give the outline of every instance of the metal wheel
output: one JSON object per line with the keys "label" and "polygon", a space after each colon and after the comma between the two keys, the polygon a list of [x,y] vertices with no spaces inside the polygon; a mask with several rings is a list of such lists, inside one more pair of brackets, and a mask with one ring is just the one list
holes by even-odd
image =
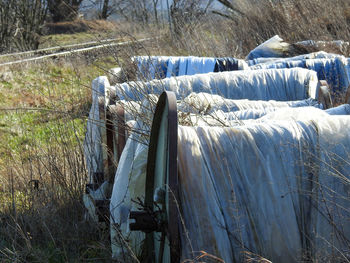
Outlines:
{"label": "metal wheel", "polygon": [[163,92],[158,101],[152,125],[147,165],[146,180],[145,203],[145,211],[141,212],[135,212],[129,217],[137,220],[135,224],[129,226],[135,230],[141,230],[146,232],[146,242],[147,262],[179,262],[180,249],[179,234],[178,205],[177,206],[178,196],[177,152],[177,119],[176,98],[174,93],[165,91]]}

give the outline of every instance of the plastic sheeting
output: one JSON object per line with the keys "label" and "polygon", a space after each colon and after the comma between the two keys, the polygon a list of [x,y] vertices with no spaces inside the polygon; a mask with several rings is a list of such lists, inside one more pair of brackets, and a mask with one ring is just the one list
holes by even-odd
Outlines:
{"label": "plastic sheeting", "polygon": [[285,53],[289,50],[290,46],[291,45],[283,41],[283,39],[282,39],[277,35],[274,36],[258,46],[249,53],[247,57],[247,60],[255,59],[256,58],[267,57],[271,58],[272,57],[281,57],[285,56]]}
{"label": "plastic sheeting", "polygon": [[143,80],[161,79],[167,77],[190,75],[213,72],[249,69],[248,66],[244,60],[233,58],[223,58],[203,57],[187,56],[182,57],[170,56],[137,56],[132,58],[134,62],[136,62],[138,69],[138,79]]}
{"label": "plastic sheeting", "polygon": [[[117,95],[121,100],[125,99],[124,106],[129,100],[138,101],[142,101],[150,95],[146,93],[160,93],[165,89],[175,91],[179,99],[185,97],[192,92],[197,92],[204,91],[215,94],[219,94],[224,97],[237,99],[244,98],[264,100],[276,99],[277,100],[298,100],[306,98],[310,96],[317,97],[317,78],[314,72],[303,69],[284,69],[280,70],[261,70],[244,72],[243,71],[212,73],[190,76],[185,76],[160,80],[156,80],[146,83],[138,82],[124,83],[114,86],[110,86],[106,77],[100,77],[93,81],[93,100],[88,122],[84,148],[90,180],[91,183],[93,173],[100,173],[104,171],[103,160],[108,157],[103,155],[102,147],[105,130],[104,116],[100,117],[104,112],[100,113],[99,104],[105,111],[111,97]],[[131,120],[134,114],[141,109],[146,111],[148,107],[139,107],[134,103],[128,102],[129,108],[126,108],[126,121]],[[223,105],[222,110],[226,107],[227,111],[247,109],[248,105],[246,107],[240,106],[235,109]],[[241,105],[250,103],[246,101],[242,101]],[[151,109],[146,112],[150,113]]]}
{"label": "plastic sheeting", "polygon": [[350,105],[348,104],[342,104],[344,105],[340,105],[340,106],[328,109],[325,111],[330,115],[350,115]]}
{"label": "plastic sheeting", "polygon": [[156,79],[154,78],[160,79],[165,77],[167,73],[168,63],[169,57],[163,56],[136,56],[138,57],[133,57],[132,60],[137,64],[138,70],[137,74],[138,79],[143,80],[149,80]]}
{"label": "plastic sheeting", "polygon": [[[270,122],[271,120],[275,120],[296,121],[302,119],[308,118],[309,119],[314,119],[318,120],[320,118],[328,118],[330,114],[329,114],[325,111],[318,109],[314,107],[305,107],[301,108],[281,108],[267,114],[258,119],[256,119],[256,122]],[[335,113],[332,115],[343,115],[341,114],[336,114],[336,112],[332,112]],[[339,110],[337,113],[341,113]]]}
{"label": "plastic sheeting", "polygon": [[147,94],[160,94],[163,90],[174,91],[178,99],[184,98],[193,92],[205,92],[213,94],[217,94],[226,98],[235,99],[270,100],[288,101],[305,99],[309,97],[313,98],[317,98],[317,87],[318,83],[316,72],[305,69],[297,68],[291,69],[280,69],[270,70],[272,69],[249,71],[238,71],[202,74],[190,76],[184,76],[162,79],[164,80],[154,80],[146,83],[142,82],[131,82],[113,86],[114,91],[120,99],[135,100],[141,100]]}
{"label": "plastic sheeting", "polygon": [[273,112],[279,109],[280,108],[270,107],[266,107],[268,108],[258,109],[247,109],[234,112],[231,112],[223,113],[223,117],[227,120],[246,120],[257,119],[262,117],[269,113]]}
{"label": "plastic sheeting", "polygon": [[90,180],[88,181],[92,182],[92,177],[94,173],[98,173],[103,172],[103,167],[102,144],[102,135],[101,131],[105,128],[105,124],[101,121],[100,117],[100,113],[99,104],[104,105],[105,97],[105,87],[109,87],[109,83],[106,77],[99,77],[92,81],[92,105],[89,114],[88,118],[85,138],[84,143],[84,154],[86,159],[86,163],[89,175]]}
{"label": "plastic sheeting", "polygon": [[331,59],[320,59],[306,60],[306,68],[311,69],[316,71],[320,80],[327,80],[327,82],[333,90],[341,93],[345,93],[347,88],[350,84],[350,66],[347,60],[343,57],[339,56],[339,57]]}
{"label": "plastic sheeting", "polygon": [[289,61],[296,61],[308,59],[330,59],[340,57],[342,56],[338,54],[329,53],[322,51],[317,51],[319,52],[314,52],[307,54],[295,56],[294,57],[278,58],[271,57],[271,58],[266,57],[262,57],[253,59],[247,61],[249,67],[250,66],[251,67],[258,64],[269,63],[277,63]]}
{"label": "plastic sheeting", "polygon": [[[145,171],[147,164],[147,148],[140,140],[138,134],[132,134],[128,140],[120,161],[116,174],[110,206],[111,216],[111,228],[113,256],[121,260],[128,258],[134,253],[140,253],[142,240],[144,239],[144,235],[140,232],[131,232],[129,228],[129,223],[128,216],[131,210],[137,210],[137,205],[130,200],[136,200],[139,196],[142,200],[144,196]],[[312,107],[308,108],[282,108],[277,110],[278,114],[272,115],[265,120],[256,120],[265,123],[252,122],[248,123],[237,122],[231,115],[236,113],[212,112],[212,116],[198,115],[191,115],[189,118],[191,125],[197,125],[202,127],[216,125],[237,127],[238,132],[248,129],[258,130],[260,137],[252,138],[255,136],[244,135],[249,139],[259,140],[267,130],[258,128],[264,125],[276,125],[270,121],[277,122],[283,121],[282,128],[277,128],[283,131],[278,140],[286,143],[285,147],[287,148],[290,139],[287,135],[285,140],[281,137],[290,127],[283,127],[284,123],[299,123],[293,119],[312,120],[330,120],[328,114],[324,111]],[[242,152],[239,155],[241,149],[232,146],[231,156],[235,152],[234,156],[240,156],[245,153],[250,161],[250,152]],[[283,156],[284,147],[273,141],[275,152],[281,151]],[[289,134],[293,134],[295,140],[301,140],[301,138],[295,130],[290,130]],[[274,140],[275,136],[267,134],[265,140]],[[180,135],[179,140],[179,144],[186,146],[187,142],[182,141]],[[198,220],[202,220],[200,215],[193,211],[192,216],[199,217]],[[295,157],[288,156],[289,159],[281,159],[288,163]],[[242,155],[241,160],[242,164],[237,163],[237,166],[245,167]],[[225,157],[223,165],[232,161]],[[277,162],[273,169],[281,168]],[[212,235],[212,239],[220,238],[216,235]],[[261,167],[262,170],[271,169],[268,167]],[[203,171],[199,170],[196,173],[200,175]],[[237,143],[239,143],[241,137],[237,137]],[[213,138],[207,138],[209,143]],[[296,168],[289,173],[296,172]],[[266,165],[272,164],[269,160]],[[295,128],[296,124],[294,124],[290,126]],[[128,246],[131,250],[125,250]],[[309,136],[303,139],[308,140]],[[192,152],[193,156],[198,156]],[[195,195],[193,200],[197,200]],[[216,129],[225,129],[221,127]],[[303,128],[306,124],[301,125]],[[338,131],[334,130],[335,134]],[[254,151],[259,151],[259,148]],[[263,163],[263,160],[258,161]],[[197,170],[197,167],[192,168]],[[284,255],[282,250],[281,255]],[[216,142],[219,144],[223,142]]]}
{"label": "plastic sheeting", "polygon": [[349,177],[350,167],[349,159],[350,133],[345,127],[350,127],[350,118],[334,116],[330,117],[320,116],[306,117],[298,121],[276,121],[233,128],[201,127],[179,127],[178,144],[178,160],[180,187],[180,211],[184,223],[181,236],[182,252],[182,260],[194,258],[197,251],[204,251],[220,258],[227,262],[243,262],[245,253],[252,252],[275,262],[296,262],[308,259],[339,260],[343,259],[341,253],[349,253],[350,219]]}
{"label": "plastic sheeting", "polygon": [[[145,178],[147,158],[148,148],[142,141],[142,140],[137,133],[132,133],[126,144],[120,160],[121,165],[118,166],[115,178],[110,205],[111,229],[112,255],[124,262],[132,262],[133,254],[139,255],[142,248],[142,242],[145,237],[144,233],[137,231],[131,232],[129,228],[129,214],[131,210],[137,210],[138,205],[130,200],[137,200],[138,197],[144,199],[145,189]],[[137,122],[135,125],[139,125]]]}
{"label": "plastic sheeting", "polygon": [[303,100],[295,101],[280,101],[270,100],[266,101],[262,100],[251,100],[245,99],[237,100],[227,99],[223,97],[218,95],[205,93],[201,92],[202,93],[192,93],[180,102],[178,105],[179,110],[185,112],[189,112],[203,114],[207,114],[216,111],[220,110],[224,112],[233,112],[245,110],[262,110],[268,108],[295,107],[302,107],[311,106],[319,108],[324,108],[318,102],[311,98]]}
{"label": "plastic sheeting", "polygon": [[280,68],[289,68],[300,67],[305,68],[316,71],[318,76],[318,80],[326,80],[333,90],[343,93],[345,92],[350,83],[350,65],[345,57],[338,55],[338,56],[331,58],[300,59],[296,60],[287,58],[288,59],[264,63],[257,64],[251,67],[251,69],[257,69]]}

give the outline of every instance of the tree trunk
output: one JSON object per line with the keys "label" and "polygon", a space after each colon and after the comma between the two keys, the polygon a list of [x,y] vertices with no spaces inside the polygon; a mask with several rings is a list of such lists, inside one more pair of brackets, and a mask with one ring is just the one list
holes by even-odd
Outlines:
{"label": "tree trunk", "polygon": [[53,22],[70,21],[75,20],[77,17],[78,13],[82,0],[48,0],[48,6]]}
{"label": "tree trunk", "polygon": [[101,14],[101,19],[107,20],[106,19],[108,18],[109,14],[108,15],[109,0],[104,0]]}
{"label": "tree trunk", "polygon": [[153,3],[154,13],[156,25],[158,25],[158,21],[159,23],[158,19],[158,15],[157,8],[158,0],[153,0]]}

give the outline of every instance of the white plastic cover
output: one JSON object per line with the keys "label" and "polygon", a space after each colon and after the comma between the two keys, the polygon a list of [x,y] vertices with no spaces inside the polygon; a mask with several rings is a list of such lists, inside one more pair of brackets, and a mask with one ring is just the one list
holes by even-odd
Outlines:
{"label": "white plastic cover", "polygon": [[278,35],[275,35],[275,36],[269,39],[251,51],[250,52],[247,57],[247,60],[249,60],[262,57],[283,57],[285,53],[289,50],[290,44],[283,42],[283,38],[282,40]]}
{"label": "white plastic cover", "polygon": [[331,260],[341,261],[349,250],[350,222],[349,174],[350,132],[343,127],[350,127],[350,118],[334,116],[307,117],[299,121],[277,121],[232,128],[198,127],[179,127],[178,148],[178,162],[180,181],[180,208],[183,225],[181,237],[182,251],[182,260],[193,259],[198,251],[203,251],[220,258],[227,262],[243,262],[245,253],[250,252],[264,257],[273,262],[300,262],[306,254],[313,260]]}
{"label": "white plastic cover", "polygon": [[101,121],[100,117],[100,113],[99,104],[104,106],[105,100],[105,93],[106,87],[109,87],[109,83],[107,77],[103,76],[93,79],[92,86],[92,105],[90,110],[88,119],[87,124],[86,133],[84,143],[84,153],[86,160],[86,164],[88,169],[89,177],[89,181],[92,182],[92,177],[93,173],[98,172],[103,172],[103,161],[101,141],[102,136],[101,131],[105,128],[105,123]]}
{"label": "white plastic cover", "polygon": [[331,87],[333,91],[337,91],[343,93],[345,93],[348,86],[349,86],[350,82],[349,76],[350,72],[350,67],[347,60],[342,55],[338,57],[329,59],[308,59],[304,62],[306,62],[306,68],[316,71],[320,80],[322,79],[326,80]]}
{"label": "white plastic cover", "polygon": [[[138,70],[138,80],[144,80],[161,79],[161,78],[178,76],[199,74],[213,72],[215,67],[216,62],[216,58],[212,57],[181,56],[136,56],[131,59],[137,64]],[[239,59],[235,59],[238,65],[238,70],[243,70],[249,68],[247,64],[244,60]]]}
{"label": "white plastic cover", "polygon": [[[105,109],[109,102],[111,94],[117,94],[120,99],[141,101],[150,96],[147,94],[157,92],[158,94],[164,89],[176,91],[178,98],[184,98],[193,91],[198,92],[202,90],[230,98],[245,98],[267,100],[271,99],[286,100],[295,100],[307,98],[309,93],[315,96],[317,87],[317,79],[314,72],[302,69],[284,69],[282,70],[268,70],[241,72],[231,72],[213,73],[164,79],[164,81],[157,80],[146,83],[135,82],[119,84],[111,87],[106,77],[100,77],[93,81],[93,99],[87,126],[86,138],[84,144],[84,148],[90,180],[92,183],[92,175],[96,172],[103,172],[104,169],[103,164],[104,157],[102,149],[105,128],[104,117],[99,114],[106,114],[100,111],[99,106]],[[126,121],[131,120],[130,110],[126,109]],[[244,107],[239,107],[234,110],[240,110]],[[131,109],[140,110],[136,106]],[[250,104],[247,101],[240,104]],[[146,105],[140,108],[145,109]],[[147,113],[151,113],[150,109]]]}
{"label": "white plastic cover", "polygon": [[344,105],[340,105],[340,106],[328,109],[325,111],[330,115],[350,115],[350,105],[348,104],[342,104]]}
{"label": "white plastic cover", "polygon": [[168,64],[169,57],[165,56],[135,56],[137,57],[132,57],[132,61],[133,61],[137,64],[138,70],[138,76],[137,74],[138,79],[143,80],[151,80],[156,78],[160,79],[165,77],[166,75]]}
{"label": "white plastic cover", "polygon": [[163,90],[174,91],[178,99],[187,97],[191,92],[204,92],[213,94],[217,94],[226,98],[235,99],[270,100],[288,101],[305,99],[309,97],[313,98],[317,98],[317,87],[318,83],[316,72],[305,69],[297,68],[291,69],[268,69],[249,71],[239,71],[212,73],[168,78],[161,80],[154,80],[146,83],[140,82],[131,82],[113,86],[113,88],[120,99],[133,100],[141,100],[147,93],[160,94]]}
{"label": "white plastic cover", "polygon": [[281,58],[271,57],[260,57],[253,59],[247,61],[248,65],[252,68],[252,66],[260,64],[267,64],[280,63],[298,61],[308,59],[330,59],[340,57],[342,56],[338,54],[329,53],[322,51],[317,51],[319,52],[314,52],[302,55],[300,55],[292,57]]}
{"label": "white plastic cover", "polygon": [[278,109],[275,111],[268,113],[264,116],[256,120],[256,122],[269,122],[272,120],[281,120],[296,121],[298,120],[307,118],[308,119],[313,119],[317,120],[320,118],[328,118],[329,114],[325,111],[318,109],[314,107],[303,107],[301,108],[282,108]]}
{"label": "white plastic cover", "polygon": [[262,100],[254,100],[242,99],[238,100],[228,99],[218,95],[199,92],[201,93],[192,93],[184,99],[179,102],[178,107],[179,111],[188,112],[203,114],[207,114],[216,111],[220,110],[224,112],[233,112],[245,110],[262,110],[268,108],[295,107],[302,107],[311,106],[319,108],[323,106],[316,101],[310,98],[309,99],[294,101],[282,101],[270,100],[266,101]]}
{"label": "white plastic cover", "polygon": [[[328,58],[318,58],[322,56],[317,56],[317,58],[308,59],[302,58],[298,59],[294,58],[288,58],[265,62],[253,65],[249,68],[253,70],[260,69],[285,68],[291,68],[298,67],[305,68],[316,71],[319,80],[326,80],[333,90],[338,92],[345,93],[346,90],[350,83],[350,65],[345,57],[340,55],[332,56]],[[324,54],[319,52],[318,54]]]}
{"label": "white plastic cover", "polygon": [[271,107],[266,107],[268,108],[258,109],[247,109],[234,112],[229,112],[223,113],[223,117],[227,120],[244,120],[257,119],[262,117],[271,112],[273,112],[281,108]]}
{"label": "white plastic cover", "polygon": [[[198,163],[196,158],[204,158],[203,162],[208,162],[206,165],[212,166],[209,160],[215,160],[207,156],[217,156],[221,161],[216,160],[217,165],[222,165],[222,172],[225,173],[231,170],[224,167],[233,161],[245,175],[249,175],[249,171],[244,171],[248,166],[252,166],[256,161],[260,164],[265,162],[265,166],[256,166],[258,173],[273,172],[279,169],[282,171],[298,163],[303,164],[301,160],[292,161],[295,156],[288,155],[290,151],[295,154],[304,148],[303,143],[308,144],[309,136],[302,137],[302,129],[308,130],[306,134],[314,130],[313,142],[317,141],[314,137],[318,137],[315,126],[320,120],[324,123],[328,121],[333,122],[325,111],[311,107],[304,108],[281,108],[277,110],[278,114],[270,115],[270,119],[260,120],[260,124],[256,122],[244,123],[238,122],[233,119],[226,118],[225,114],[233,114],[212,112],[213,116],[195,115],[189,115],[189,121],[191,125],[197,125],[202,127],[215,125],[236,127],[230,136],[232,140],[238,134],[236,141],[237,145],[227,141],[221,141],[221,136],[218,132],[214,137],[206,138],[202,138],[202,145],[196,145],[196,139],[193,141],[185,141],[193,138],[187,138],[184,142],[180,134],[179,139],[179,149],[182,147],[190,147],[191,151],[180,157],[181,153],[179,153],[179,164],[187,166],[187,163],[182,163],[185,159],[189,162],[194,162]],[[140,232],[130,232],[128,216],[131,210],[137,210],[137,205],[130,200],[135,200],[139,197],[143,200],[144,194],[145,172],[147,164],[147,148],[144,144],[140,143],[137,134],[133,134],[129,139],[122,155],[118,169],[116,174],[110,208],[111,212],[111,228],[113,255],[119,259],[132,256],[134,252],[139,253],[141,249],[141,245],[144,235]],[[208,245],[212,242],[218,248],[224,249],[220,253],[215,255],[222,256],[230,262],[235,257],[233,251],[227,250],[230,245],[231,240],[225,244],[228,237],[223,234],[222,226],[209,226],[210,231],[214,228],[215,233],[203,233],[197,236],[196,244],[200,244],[195,249],[203,245]],[[263,159],[264,153],[259,154],[261,159],[253,161],[256,157],[253,153],[258,153],[261,149],[262,145],[246,150],[243,146],[248,143],[241,138],[250,141],[250,147],[254,147],[254,142],[264,139],[266,151],[271,145],[272,149],[269,153],[274,152],[276,156],[270,157],[266,155],[267,159]],[[203,196],[207,188],[203,186],[198,193],[203,190],[204,192],[200,195],[203,200],[198,200],[197,194],[189,195],[194,191],[191,189],[186,193],[191,200],[187,202],[206,202],[216,197],[210,192]],[[224,144],[231,148],[231,153],[223,153],[221,157],[219,152],[214,153],[196,152],[193,147],[198,147],[201,149],[206,149],[213,146],[212,151],[221,150],[220,144]],[[191,234],[193,229],[186,224],[191,224],[191,217],[196,217],[199,221],[203,220],[202,215],[191,208],[188,211],[188,217],[184,217],[186,226]],[[191,167],[186,167],[192,171],[183,173],[190,176],[193,172],[194,187],[201,184],[196,178],[200,177],[203,171],[196,166]],[[293,172],[295,177],[299,176],[297,167],[280,173],[283,173],[277,177],[282,178],[287,175],[292,177]],[[220,218],[220,213],[218,212],[222,207],[214,208],[207,208],[217,210],[206,220],[212,220],[211,224],[214,224],[215,218]],[[283,208],[284,204],[280,204],[274,215],[279,211],[284,211],[290,209],[290,207]],[[291,237],[287,238],[291,243],[301,233],[293,233]],[[277,230],[282,231],[283,226],[287,226],[292,221],[298,221],[292,218],[283,225]],[[222,128],[212,128],[220,131],[227,135],[229,130]],[[215,176],[222,177],[221,173],[215,174],[220,170],[216,170],[211,176]],[[183,257],[187,257],[190,252],[185,248]],[[259,227],[260,234],[265,234],[261,224]],[[203,246],[202,248],[207,252],[214,253],[212,250],[205,250],[209,247]],[[289,146],[293,147],[299,144],[299,148],[289,149]],[[243,192],[240,198],[244,198],[247,192]],[[208,226],[204,222],[202,232]],[[233,156],[238,159],[234,161],[229,159]],[[194,136],[193,134],[188,137],[198,138],[199,135]],[[285,250],[281,250],[280,254],[284,255]],[[204,142],[210,142],[210,146],[204,144]],[[222,243],[221,247],[216,244],[216,242]],[[204,241],[212,235],[207,243]],[[198,128],[190,128],[197,132]],[[225,256],[226,250],[230,257]],[[350,124],[350,119],[344,124]],[[272,239],[270,232],[268,240]],[[281,249],[276,247],[276,253]],[[281,163],[279,160],[283,160],[286,164]],[[195,159],[188,159],[190,155]],[[292,252],[295,247],[293,246],[290,249]],[[274,188],[283,183],[278,183]],[[265,183],[271,183],[272,179]],[[222,196],[224,200],[228,196]],[[286,247],[289,244],[281,244]],[[295,121],[300,118],[301,122]],[[292,139],[293,145],[289,144]],[[207,216],[204,211],[203,217]],[[338,129],[332,132],[337,133]],[[346,133],[349,139],[350,134]],[[270,197],[266,202],[275,196]],[[248,204],[253,207],[255,204]],[[288,179],[284,178],[284,183]],[[291,231],[296,230],[291,227]],[[265,235],[261,235],[262,240]],[[223,159],[222,160],[222,156],[227,156]],[[192,237],[199,233],[196,232]],[[251,239],[249,242],[254,243]],[[255,248],[259,245],[255,244]],[[215,232],[221,229],[220,232]],[[273,178],[271,174],[268,175]]]}
{"label": "white plastic cover", "polygon": [[[132,133],[127,141],[120,160],[120,164],[117,169],[110,204],[110,213],[112,256],[125,262],[131,262],[130,257],[138,256],[142,248],[142,242],[146,236],[141,232],[131,232],[129,228],[129,214],[131,210],[136,210],[139,206],[131,200],[137,200],[138,197],[144,200],[145,188],[145,178],[147,158],[148,148],[146,142],[142,142],[142,138],[136,133]],[[139,126],[139,123],[134,124]],[[135,127],[136,129],[141,127]]]}
{"label": "white plastic cover", "polygon": [[[192,75],[196,74],[213,72],[215,66],[216,60],[215,58],[195,57],[188,57],[187,59],[186,57],[187,63],[187,70],[185,75]],[[172,76],[174,75],[169,75]]]}

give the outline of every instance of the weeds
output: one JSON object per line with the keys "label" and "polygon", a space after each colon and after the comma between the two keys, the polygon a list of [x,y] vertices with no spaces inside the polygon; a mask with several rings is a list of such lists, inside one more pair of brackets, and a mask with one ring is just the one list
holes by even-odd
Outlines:
{"label": "weeds", "polygon": [[[108,27],[106,31],[115,30],[113,36],[129,37],[131,35],[160,37],[151,42],[119,48],[111,48],[101,53],[91,53],[75,58],[70,57],[0,69],[0,221],[0,262],[110,262],[110,246],[108,233],[101,230],[99,226],[85,221],[82,200],[87,174],[82,147],[86,122],[91,103],[91,80],[100,75],[106,75],[109,69],[116,66],[121,66],[126,69],[126,80],[135,80],[135,75],[129,57],[136,55],[183,55],[244,57],[255,46],[275,34],[280,34],[285,40],[293,42],[308,39],[328,40],[335,39],[350,40],[350,28],[349,3],[345,1],[305,1],[291,0],[283,4],[267,1],[251,4],[248,8],[243,10],[245,15],[224,19],[211,14],[184,25],[180,36],[176,36],[164,26],[160,28],[150,25],[125,25],[121,28]],[[90,31],[76,34],[47,36],[41,39],[41,46],[61,45],[103,37],[110,33]],[[201,251],[195,261],[204,260],[221,261],[213,256]],[[33,180],[38,180],[38,187],[32,184]],[[256,255],[250,254],[250,260],[256,259]],[[343,50],[344,55],[349,55],[349,50]]]}

